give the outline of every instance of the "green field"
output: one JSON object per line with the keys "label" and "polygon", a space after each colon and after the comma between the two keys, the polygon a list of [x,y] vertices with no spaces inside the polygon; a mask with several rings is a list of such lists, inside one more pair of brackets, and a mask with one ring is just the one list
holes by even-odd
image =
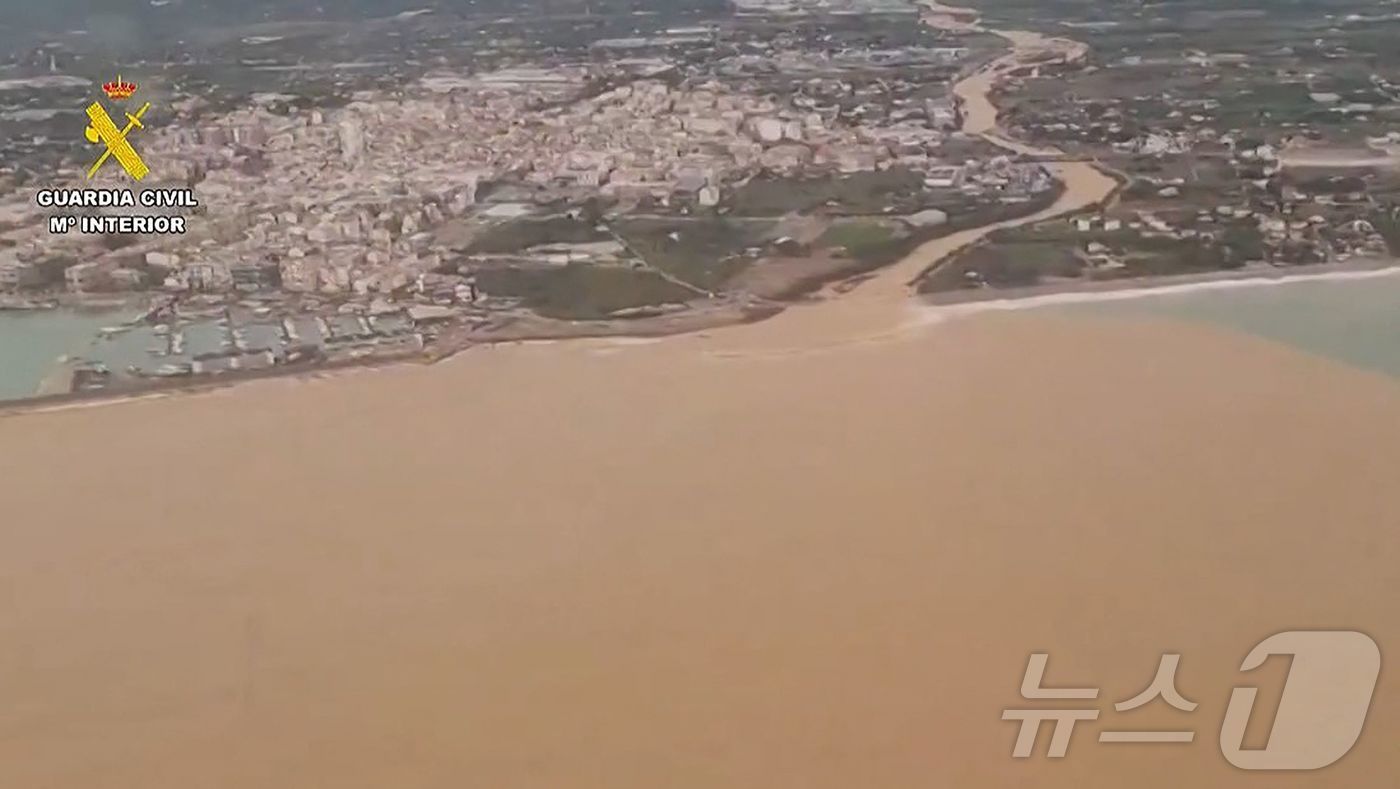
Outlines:
{"label": "green field", "polygon": [[695,296],[691,290],[668,281],[655,273],[626,267],[573,264],[551,268],[513,267],[485,270],[475,274],[481,290],[492,296],[520,298],[526,306],[544,316],[570,320],[591,320],[602,319],[619,310],[687,301]]}
{"label": "green field", "polygon": [[681,280],[707,291],[720,291],[727,281],[750,265],[753,259],[743,254],[746,249],[764,244],[775,223],[771,221],[743,221],[718,218],[690,219],[637,218],[618,221],[613,227],[647,263]]}
{"label": "green field", "polygon": [[733,213],[744,216],[778,216],[792,212],[807,212],[824,207],[838,213],[861,214],[877,214],[892,206],[901,211],[916,211],[920,207],[923,184],[921,176],[906,170],[894,168],[889,170],[809,179],[798,181],[768,177],[755,178],[736,191],[732,201]]}

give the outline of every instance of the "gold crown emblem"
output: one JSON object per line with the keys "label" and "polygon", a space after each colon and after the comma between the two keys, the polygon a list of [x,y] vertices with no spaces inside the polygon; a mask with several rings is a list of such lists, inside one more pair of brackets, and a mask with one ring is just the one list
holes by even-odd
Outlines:
{"label": "gold crown emblem", "polygon": [[104,83],[102,87],[105,94],[110,98],[114,100],[124,100],[131,97],[138,90],[138,85],[134,83],[124,81],[120,75],[115,81]]}

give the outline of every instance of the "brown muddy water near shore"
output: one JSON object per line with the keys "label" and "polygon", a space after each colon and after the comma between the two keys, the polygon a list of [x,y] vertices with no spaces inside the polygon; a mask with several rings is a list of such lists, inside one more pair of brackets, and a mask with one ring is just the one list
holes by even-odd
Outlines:
{"label": "brown muddy water near shore", "polygon": [[[1198,325],[1025,314],[987,315],[804,351],[734,352],[750,326],[653,342],[586,341],[480,349],[432,368],[405,366],[318,380],[272,380],[207,394],[0,419],[4,552],[0,554],[0,785],[63,787],[311,786],[768,787],[1082,785],[1247,786],[1261,779],[1225,765],[1214,739],[1241,659],[1266,634],[1295,627],[1357,627],[1373,634],[1387,657],[1400,636],[1388,591],[1400,578],[1399,490],[1400,389],[1390,380]],[[1100,745],[1086,728],[1063,761],[1011,759],[1015,725],[1002,721],[1033,650],[1051,651],[1051,683],[1102,686],[1104,704],[1133,696],[1149,682],[1162,651],[1184,653],[1178,685],[1198,711],[1105,715],[1103,728],[1157,724],[1201,731],[1194,745]],[[1400,718],[1391,672],[1385,672],[1361,743],[1324,777],[1347,786],[1390,786]],[[1313,786],[1317,776],[1268,775],[1270,786]]]}
{"label": "brown muddy water near shore", "polygon": [[[908,281],[979,231],[938,240],[850,291],[762,322],[658,340],[597,340],[481,347],[431,368],[405,365],[317,379],[274,379],[209,393],[34,413],[0,422],[0,786],[89,787],[705,787],[1233,787],[1392,786],[1400,721],[1393,671],[1383,670],[1367,726],[1351,755],[1321,774],[1244,773],[1225,763],[1216,741],[1232,686],[1279,687],[1281,673],[1237,671],[1250,647],[1281,629],[1354,628],[1371,633],[1388,659],[1400,641],[1392,590],[1399,580],[1400,385],[1387,378],[1204,324],[1038,311],[980,315],[934,325],[909,298]],[[1050,652],[1050,684],[1101,687],[1102,719],[1076,733],[1065,760],[1012,759],[1016,728],[1001,713],[1017,706],[1028,654]],[[1112,712],[1148,685],[1164,651],[1183,654],[1177,685],[1197,711]],[[1062,211],[1102,199],[1113,182],[1086,164],[1061,163]],[[1099,745],[1098,730],[1193,729],[1191,745]]]}

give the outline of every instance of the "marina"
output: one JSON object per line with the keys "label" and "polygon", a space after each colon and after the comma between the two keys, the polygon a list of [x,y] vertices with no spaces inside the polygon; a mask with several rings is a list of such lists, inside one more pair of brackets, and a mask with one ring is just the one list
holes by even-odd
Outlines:
{"label": "marina", "polygon": [[[292,313],[251,300],[225,307],[185,308],[144,315],[136,308],[97,311],[66,308],[0,312],[0,402],[54,394],[134,390],[158,380],[266,372],[332,362],[350,362],[423,350],[429,340],[419,328],[433,316],[397,309],[368,313]],[[981,312],[1011,309],[1045,310],[1095,319],[1124,320],[1163,319],[1205,323],[1264,338],[1365,369],[1400,376],[1400,273],[1374,272],[1312,279],[1242,280],[1084,294],[1064,294],[930,308],[937,315],[967,317]]]}
{"label": "marina", "polygon": [[143,314],[135,309],[89,312],[61,308],[39,312],[0,313],[0,400],[16,400],[35,396],[133,390],[153,380],[254,372],[334,361],[347,361],[422,350],[425,339],[403,311],[386,311],[380,314],[285,314],[252,300],[227,307],[203,310],[166,307]]}

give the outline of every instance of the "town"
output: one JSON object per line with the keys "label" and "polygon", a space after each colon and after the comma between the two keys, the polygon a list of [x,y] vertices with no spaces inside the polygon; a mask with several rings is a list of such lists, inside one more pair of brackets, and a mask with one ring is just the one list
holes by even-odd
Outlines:
{"label": "town", "polygon": [[[15,304],[71,303],[139,293],[159,318],[128,330],[148,335],[153,321],[172,335],[220,310],[268,323],[347,315],[384,320],[395,315],[415,326],[416,344],[439,352],[505,337],[622,332],[666,332],[749,318],[831,281],[889,262],[920,241],[970,224],[1035,211],[1053,199],[1059,187],[1046,171],[959,131],[961,113],[949,85],[999,51],[994,36],[947,34],[907,22],[919,7],[900,1],[860,6],[737,4],[711,19],[637,19],[630,36],[585,37],[572,30],[566,44],[446,56],[389,84],[363,82],[353,62],[283,71],[282,60],[306,56],[277,36],[243,36],[225,53],[269,80],[237,95],[189,76],[139,88],[163,96],[164,113],[150,115],[139,146],[152,168],[140,190],[190,190],[183,234],[54,234],[36,207],[35,190],[81,187],[84,160],[44,157],[61,146],[36,138],[31,159],[4,165],[10,185],[0,199],[0,286]],[[162,349],[145,363],[115,352],[97,365],[92,385],[109,386],[123,375],[196,373],[198,360],[243,352],[224,341]],[[54,48],[32,55],[32,85],[78,90],[58,65],[67,55]],[[82,207],[84,222],[132,223],[151,213],[143,196],[136,206]],[[355,357],[404,351],[395,332],[366,331]],[[386,21],[402,37],[441,35],[443,23],[410,17]],[[274,361],[320,359],[284,333],[268,346]],[[92,182],[108,189],[124,177],[117,170]],[[196,73],[186,54],[173,70]],[[497,41],[512,22],[491,25]],[[9,116],[38,117],[23,107]]]}
{"label": "town", "polygon": [[[1047,163],[1085,159],[1120,182],[1111,198],[1091,211],[995,231],[923,274],[918,289],[940,299],[979,298],[1009,289],[1105,286],[1147,278],[1377,265],[1400,249],[1400,133],[1393,131],[1400,77],[1366,16],[1341,24],[1317,10],[1292,11],[1293,43],[1271,47],[1267,24],[1251,40],[1212,34],[1213,11],[1205,6],[1175,18],[1171,30],[1124,7],[1092,20],[1059,8],[1060,25],[1082,44],[1010,65],[996,86],[1001,128],[1025,144],[1015,149],[964,129],[966,109],[953,87],[1006,53],[1006,41],[946,9],[898,0],[744,0],[663,13],[615,12],[538,18],[413,12],[365,22],[222,30],[198,50],[174,46],[139,88],[159,106],[136,141],[151,166],[134,206],[83,206],[70,234],[34,198],[51,190],[120,186],[120,170],[84,181],[88,151],[61,133],[78,112],[105,66],[56,41],[32,49],[4,68],[0,122],[20,142],[0,155],[0,305],[12,309],[136,300],[139,325],[112,326],[152,347],[149,359],[99,343],[92,386],[139,385],[145,378],[199,373],[198,362],[244,354],[229,337],[173,347],[160,338],[215,318],[280,340],[253,348],[275,365],[448,354],[474,344],[533,337],[670,333],[762,317],[831,283],[862,276],[936,237],[1044,210],[1063,190]],[[342,333],[303,331],[301,335],[358,338],[354,343],[301,342],[279,326],[344,318],[368,321]],[[1335,70],[1335,53],[1369,51],[1379,65],[1365,76]],[[188,192],[182,206],[155,209],[143,195]],[[989,3],[987,11],[1022,25],[1016,5]],[[149,233],[158,210],[183,224]]]}

